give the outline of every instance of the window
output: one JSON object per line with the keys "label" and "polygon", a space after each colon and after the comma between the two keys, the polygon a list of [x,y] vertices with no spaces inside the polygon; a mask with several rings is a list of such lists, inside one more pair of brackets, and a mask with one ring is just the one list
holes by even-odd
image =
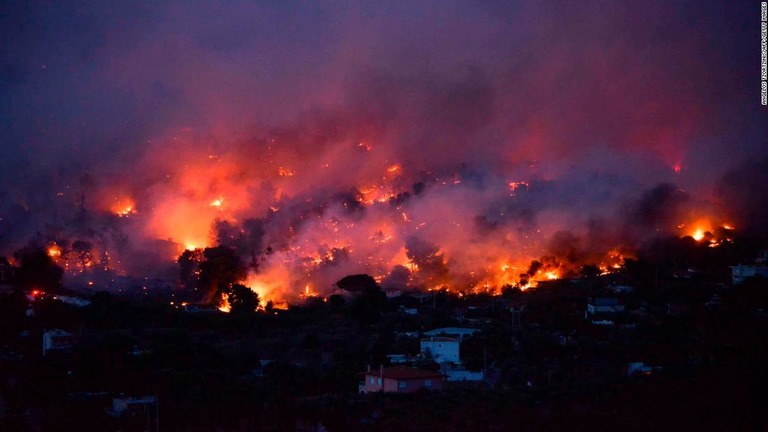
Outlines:
{"label": "window", "polygon": [[374,384],[375,383],[375,379],[374,377],[370,377],[370,384]]}
{"label": "window", "polygon": [[380,387],[382,383],[382,379],[380,378],[377,379],[377,383]]}
{"label": "window", "polygon": [[424,382],[424,386],[427,388],[431,388],[432,386],[432,380],[425,380]]}
{"label": "window", "polygon": [[399,381],[398,384],[398,388],[401,389],[406,389],[407,387],[407,382],[405,381]]}

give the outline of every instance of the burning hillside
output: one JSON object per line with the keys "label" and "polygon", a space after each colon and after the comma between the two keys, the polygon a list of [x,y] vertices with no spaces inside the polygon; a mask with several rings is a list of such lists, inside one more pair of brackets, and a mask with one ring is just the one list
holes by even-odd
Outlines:
{"label": "burning hillside", "polygon": [[[320,143],[329,147],[320,160],[304,158],[303,149],[311,144],[268,139],[266,155],[254,154],[263,144],[243,144],[232,152],[196,154],[186,151],[186,159],[170,161],[169,155],[154,151],[147,162],[162,174],[154,184],[129,197],[119,198],[105,184],[103,206],[73,210],[73,221],[82,220],[82,229],[60,229],[48,244],[48,255],[72,276],[96,271],[129,274],[175,265],[184,251],[187,261],[200,264],[204,259],[203,249],[221,245],[232,251],[243,267],[243,274],[225,283],[241,282],[256,291],[263,300],[291,301],[307,295],[309,285],[319,294],[329,294],[334,283],[347,274],[370,273],[385,289],[447,289],[460,292],[498,292],[503,286],[532,287],[540,281],[579,275],[587,265],[604,274],[618,269],[646,240],[659,235],[690,235],[713,246],[729,239],[733,228],[716,226],[717,217],[695,218],[701,203],[668,182],[641,192],[609,181],[585,182],[578,172],[565,172],[558,178],[545,178],[530,164],[511,173],[474,171],[465,165],[450,169],[420,169],[405,163],[394,163],[386,146],[369,146],[362,149],[357,142]],[[122,265],[147,249],[154,238],[175,246],[158,255],[163,248],[153,248],[156,262],[142,261],[144,269]],[[194,142],[170,146],[169,152],[196,147]],[[191,287],[196,275],[191,275],[181,282]]]}
{"label": "burning hillside", "polygon": [[[652,239],[663,236],[689,237],[715,247],[731,240],[738,230],[763,232],[765,212],[764,128],[744,101],[754,96],[748,69],[721,62],[735,51],[728,41],[705,36],[732,26],[720,8],[697,4],[695,8],[658,3],[639,10],[626,5],[549,6],[527,1],[515,7],[436,2],[347,7],[329,4],[309,16],[296,16],[279,7],[236,2],[201,12],[195,5],[157,4],[115,15],[95,3],[67,18],[68,28],[44,26],[46,41],[82,39],[85,49],[41,44],[37,30],[47,15],[35,7],[10,9],[7,15],[28,22],[9,46],[10,58],[28,58],[1,69],[12,111],[0,124],[9,143],[0,174],[0,254],[10,256],[32,242],[65,270],[69,282],[105,285],[119,276],[195,279],[180,263],[194,263],[217,245],[231,250],[245,270],[230,283],[243,282],[266,300],[289,301],[312,292],[323,296],[345,274],[369,274],[384,287],[496,292],[504,286],[533,287],[540,281],[577,275],[586,268],[603,273],[614,271]],[[690,20],[708,23],[693,28]]]}

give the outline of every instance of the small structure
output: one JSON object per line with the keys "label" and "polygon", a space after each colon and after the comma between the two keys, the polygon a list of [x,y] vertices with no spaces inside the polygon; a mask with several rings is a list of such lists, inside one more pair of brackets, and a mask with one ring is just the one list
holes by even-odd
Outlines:
{"label": "small structure", "polygon": [[733,285],[738,285],[743,283],[746,278],[759,276],[764,278],[768,278],[768,267],[761,265],[748,265],[741,264],[730,267],[732,271],[732,281]]}
{"label": "small structure", "polygon": [[386,356],[390,364],[405,364],[409,362],[410,360],[407,354],[389,354]]}
{"label": "small structure", "polygon": [[385,292],[387,298],[396,298],[401,296],[403,292],[399,289],[387,289],[383,291]]}
{"label": "small structure", "polygon": [[443,336],[461,339],[472,336],[477,333],[481,330],[472,328],[450,327],[446,327],[444,328],[439,328],[428,331],[423,334],[426,336]]}
{"label": "small structure", "polygon": [[618,299],[614,298],[590,298],[588,302],[587,308],[585,313],[586,317],[602,314],[617,314],[624,311],[624,306],[619,303]]}
{"label": "small structure", "polygon": [[364,382],[360,384],[359,389],[361,393],[381,392],[404,393],[414,392],[420,389],[435,390],[442,390],[443,378],[442,374],[438,372],[403,366],[394,366],[387,368],[382,367],[377,371],[370,371],[366,372]]}
{"label": "small structure", "polygon": [[58,329],[51,330],[47,330],[43,332],[42,343],[42,355],[44,356],[49,352],[55,350],[67,350],[72,348],[77,341],[77,337],[71,333]]}
{"label": "small structure", "polygon": [[441,367],[441,371],[445,376],[447,382],[474,382],[483,381],[485,377],[483,371],[468,371],[463,365],[457,364],[443,364]]}
{"label": "small structure", "polygon": [[460,363],[460,341],[457,339],[445,337],[434,337],[421,339],[420,348],[422,354],[430,353],[434,361],[438,363]]}
{"label": "small structure", "polygon": [[142,397],[119,397],[113,398],[111,410],[108,410],[108,414],[118,417],[128,413],[132,413],[138,411],[144,412],[148,406],[153,406],[157,405],[157,397],[153,396],[146,396]]}
{"label": "small structure", "polygon": [[630,362],[627,366],[627,376],[632,376],[638,374],[646,375],[650,375],[653,371],[653,367],[645,364],[644,362]]}
{"label": "small structure", "polygon": [[91,304],[91,300],[84,299],[79,297],[71,296],[58,295],[53,297],[54,300],[57,300],[70,305],[78,307],[85,307]]}
{"label": "small structure", "polygon": [[627,285],[612,285],[608,287],[612,291],[617,294],[631,294],[635,292],[635,287]]}
{"label": "small structure", "polygon": [[131,430],[143,430],[147,432],[155,432],[159,431],[159,405],[157,396],[129,397],[122,396],[113,398],[112,407],[105,410],[106,414],[119,419],[118,422],[126,422],[137,429],[131,428]]}

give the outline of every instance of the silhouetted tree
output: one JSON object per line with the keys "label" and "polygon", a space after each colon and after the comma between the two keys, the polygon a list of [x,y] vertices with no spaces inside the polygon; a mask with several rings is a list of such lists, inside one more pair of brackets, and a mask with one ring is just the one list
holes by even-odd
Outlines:
{"label": "silhouetted tree", "polygon": [[224,246],[219,246],[215,247],[207,248],[203,251],[203,259],[199,266],[200,272],[199,286],[205,292],[211,294],[221,287],[229,287],[246,277],[247,273],[245,268],[234,249]]}
{"label": "silhouetted tree", "polygon": [[10,293],[0,295],[0,338],[14,336],[24,329],[24,320],[28,302],[22,291],[18,290]]}
{"label": "silhouetted tree", "polygon": [[195,249],[193,250],[185,250],[178,258],[180,280],[183,285],[188,288],[196,288],[199,280],[200,264],[203,260],[203,249]]}
{"label": "silhouetted tree", "polygon": [[583,265],[580,272],[583,277],[588,278],[594,278],[600,275],[600,270],[596,265]]}
{"label": "silhouetted tree", "polygon": [[254,313],[259,304],[259,299],[258,294],[253,291],[249,288],[241,284],[235,284],[230,287],[225,289],[224,291],[231,307],[231,313],[235,315],[245,315]]}
{"label": "silhouetted tree", "polygon": [[374,278],[366,274],[358,274],[346,276],[337,282],[336,286],[346,291],[355,293],[364,291],[365,289],[378,288],[378,286]]}
{"label": "silhouetted tree", "polygon": [[14,253],[15,258],[20,262],[20,266],[16,273],[16,281],[19,286],[26,289],[31,289],[35,288],[47,291],[55,291],[61,288],[62,283],[63,269],[54,262],[45,249],[37,246],[28,246]]}
{"label": "silhouetted tree", "polygon": [[336,283],[337,286],[345,290],[358,293],[352,303],[352,312],[361,324],[371,324],[378,321],[386,303],[386,295],[371,276],[363,274],[346,276]]}

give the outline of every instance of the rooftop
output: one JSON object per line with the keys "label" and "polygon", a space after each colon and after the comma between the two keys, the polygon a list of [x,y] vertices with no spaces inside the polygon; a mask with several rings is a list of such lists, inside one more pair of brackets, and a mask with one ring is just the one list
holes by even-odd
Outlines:
{"label": "rooftop", "polygon": [[372,370],[365,373],[368,375],[392,379],[413,379],[436,378],[441,378],[442,374],[439,372],[420,369],[404,366],[392,366],[394,367],[385,368],[381,370]]}
{"label": "rooftop", "polygon": [[454,338],[446,337],[430,337],[426,338],[422,338],[421,340],[427,342],[459,342],[459,340]]}

